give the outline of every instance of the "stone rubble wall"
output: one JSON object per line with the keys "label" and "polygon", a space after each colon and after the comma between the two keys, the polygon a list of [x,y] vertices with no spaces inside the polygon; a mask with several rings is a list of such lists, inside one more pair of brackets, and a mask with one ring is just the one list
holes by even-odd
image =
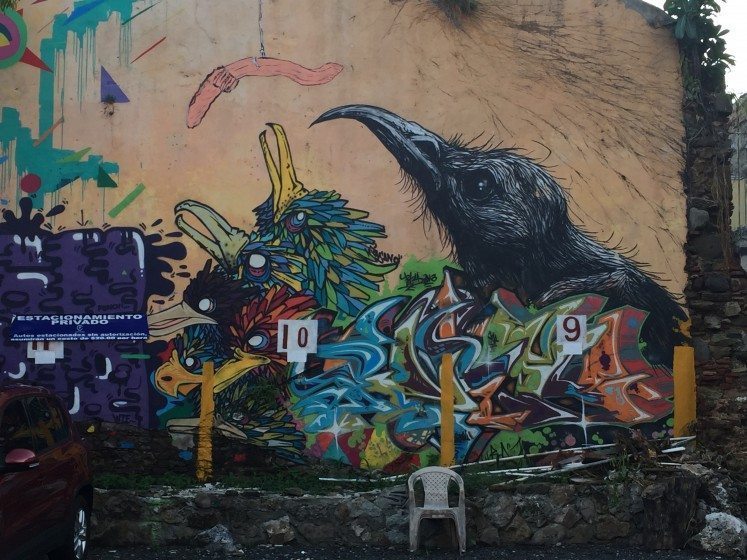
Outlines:
{"label": "stone rubble wall", "polygon": [[[406,546],[408,541],[407,495],[405,485],[374,492],[309,496],[299,489],[289,489],[283,494],[264,493],[254,490],[203,488],[178,492],[165,488],[151,490],[147,495],[118,490],[97,490],[94,503],[93,532],[94,543],[105,547],[141,545],[160,546],[194,543],[198,532],[223,524],[241,546],[248,547],[264,544],[341,545],[356,547],[365,545]],[[486,488],[467,494],[468,542],[470,546],[512,544],[553,545],[557,543],[612,543],[621,547],[678,548],[702,525],[707,511],[703,502],[697,499],[702,489],[699,477],[687,474],[653,481],[612,484],[533,484],[492,491]],[[450,546],[450,534],[437,520],[422,524],[421,541],[425,546]]]}
{"label": "stone rubble wall", "polygon": [[698,440],[718,453],[727,467],[738,476],[747,474],[747,450],[743,444],[747,439],[747,284],[747,271],[741,265],[736,246],[730,236],[731,195],[730,168],[731,146],[729,135],[728,117],[731,111],[731,101],[726,95],[712,95],[705,105],[684,106],[684,116],[689,138],[686,173],[684,177],[688,204],[688,235],[686,244],[688,283],[685,294],[692,325],[691,331],[695,350],[698,393]]}

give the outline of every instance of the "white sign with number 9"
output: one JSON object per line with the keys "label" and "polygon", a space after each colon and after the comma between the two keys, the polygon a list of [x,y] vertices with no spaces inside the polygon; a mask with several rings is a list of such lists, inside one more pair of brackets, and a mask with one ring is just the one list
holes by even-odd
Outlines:
{"label": "white sign with number 9", "polygon": [[558,315],[556,322],[556,339],[558,344],[562,347],[561,354],[566,355],[579,355],[583,353],[586,337],[586,330],[587,317],[582,315]]}
{"label": "white sign with number 9", "polygon": [[287,361],[303,363],[307,362],[307,355],[311,353],[316,353],[317,349],[317,341],[318,329],[316,320],[278,320],[278,353],[287,353]]}

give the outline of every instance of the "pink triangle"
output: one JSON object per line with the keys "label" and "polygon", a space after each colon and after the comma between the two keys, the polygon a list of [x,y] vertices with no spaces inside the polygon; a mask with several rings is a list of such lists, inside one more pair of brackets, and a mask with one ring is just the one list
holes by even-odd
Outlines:
{"label": "pink triangle", "polygon": [[35,54],[27,48],[26,48],[20,60],[22,62],[38,68],[45,71],[52,72],[52,70]]}

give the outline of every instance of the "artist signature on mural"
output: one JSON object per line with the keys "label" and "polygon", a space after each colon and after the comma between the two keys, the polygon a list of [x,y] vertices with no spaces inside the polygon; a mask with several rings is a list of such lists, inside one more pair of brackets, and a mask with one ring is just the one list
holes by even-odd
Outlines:
{"label": "artist signature on mural", "polygon": [[379,250],[375,247],[371,247],[368,251],[369,257],[375,262],[379,264],[393,264],[399,266],[402,259],[402,254],[394,254]]}
{"label": "artist signature on mural", "polygon": [[404,272],[399,274],[399,279],[405,284],[400,287],[400,291],[412,291],[421,286],[430,287],[437,283],[437,275],[434,273],[432,274],[416,272]]}

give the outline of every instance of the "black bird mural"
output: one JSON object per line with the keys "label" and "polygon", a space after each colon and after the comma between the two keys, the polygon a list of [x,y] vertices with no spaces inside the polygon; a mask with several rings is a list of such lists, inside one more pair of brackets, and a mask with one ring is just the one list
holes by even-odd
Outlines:
{"label": "black bird mural", "polygon": [[200,330],[200,336],[205,339],[208,345],[216,346],[216,349],[225,348],[228,334],[228,326],[236,311],[244,304],[260,295],[260,290],[256,287],[231,278],[219,267],[212,267],[212,260],[208,259],[203,267],[189,283],[183,293],[183,300],[177,304],[148,316],[150,334],[154,337],[162,337],[187,328],[196,328]]}
{"label": "black bird mural", "polygon": [[642,331],[646,356],[652,364],[673,365],[673,346],[685,341],[678,324],[687,318],[671,294],[644,271],[641,264],[602,245],[570,220],[565,192],[555,179],[539,164],[511,149],[469,147],[456,140],[449,141],[419,125],[381,108],[365,105],[349,105],[332,109],[320,116],[313,124],[344,118],[357,120],[371,130],[398,162],[422,202],[425,212],[432,217],[465,273],[471,289],[477,297],[486,298],[497,288],[512,290],[527,303],[541,307],[576,294],[593,293],[608,297],[608,309],[628,305],[649,312]]}

